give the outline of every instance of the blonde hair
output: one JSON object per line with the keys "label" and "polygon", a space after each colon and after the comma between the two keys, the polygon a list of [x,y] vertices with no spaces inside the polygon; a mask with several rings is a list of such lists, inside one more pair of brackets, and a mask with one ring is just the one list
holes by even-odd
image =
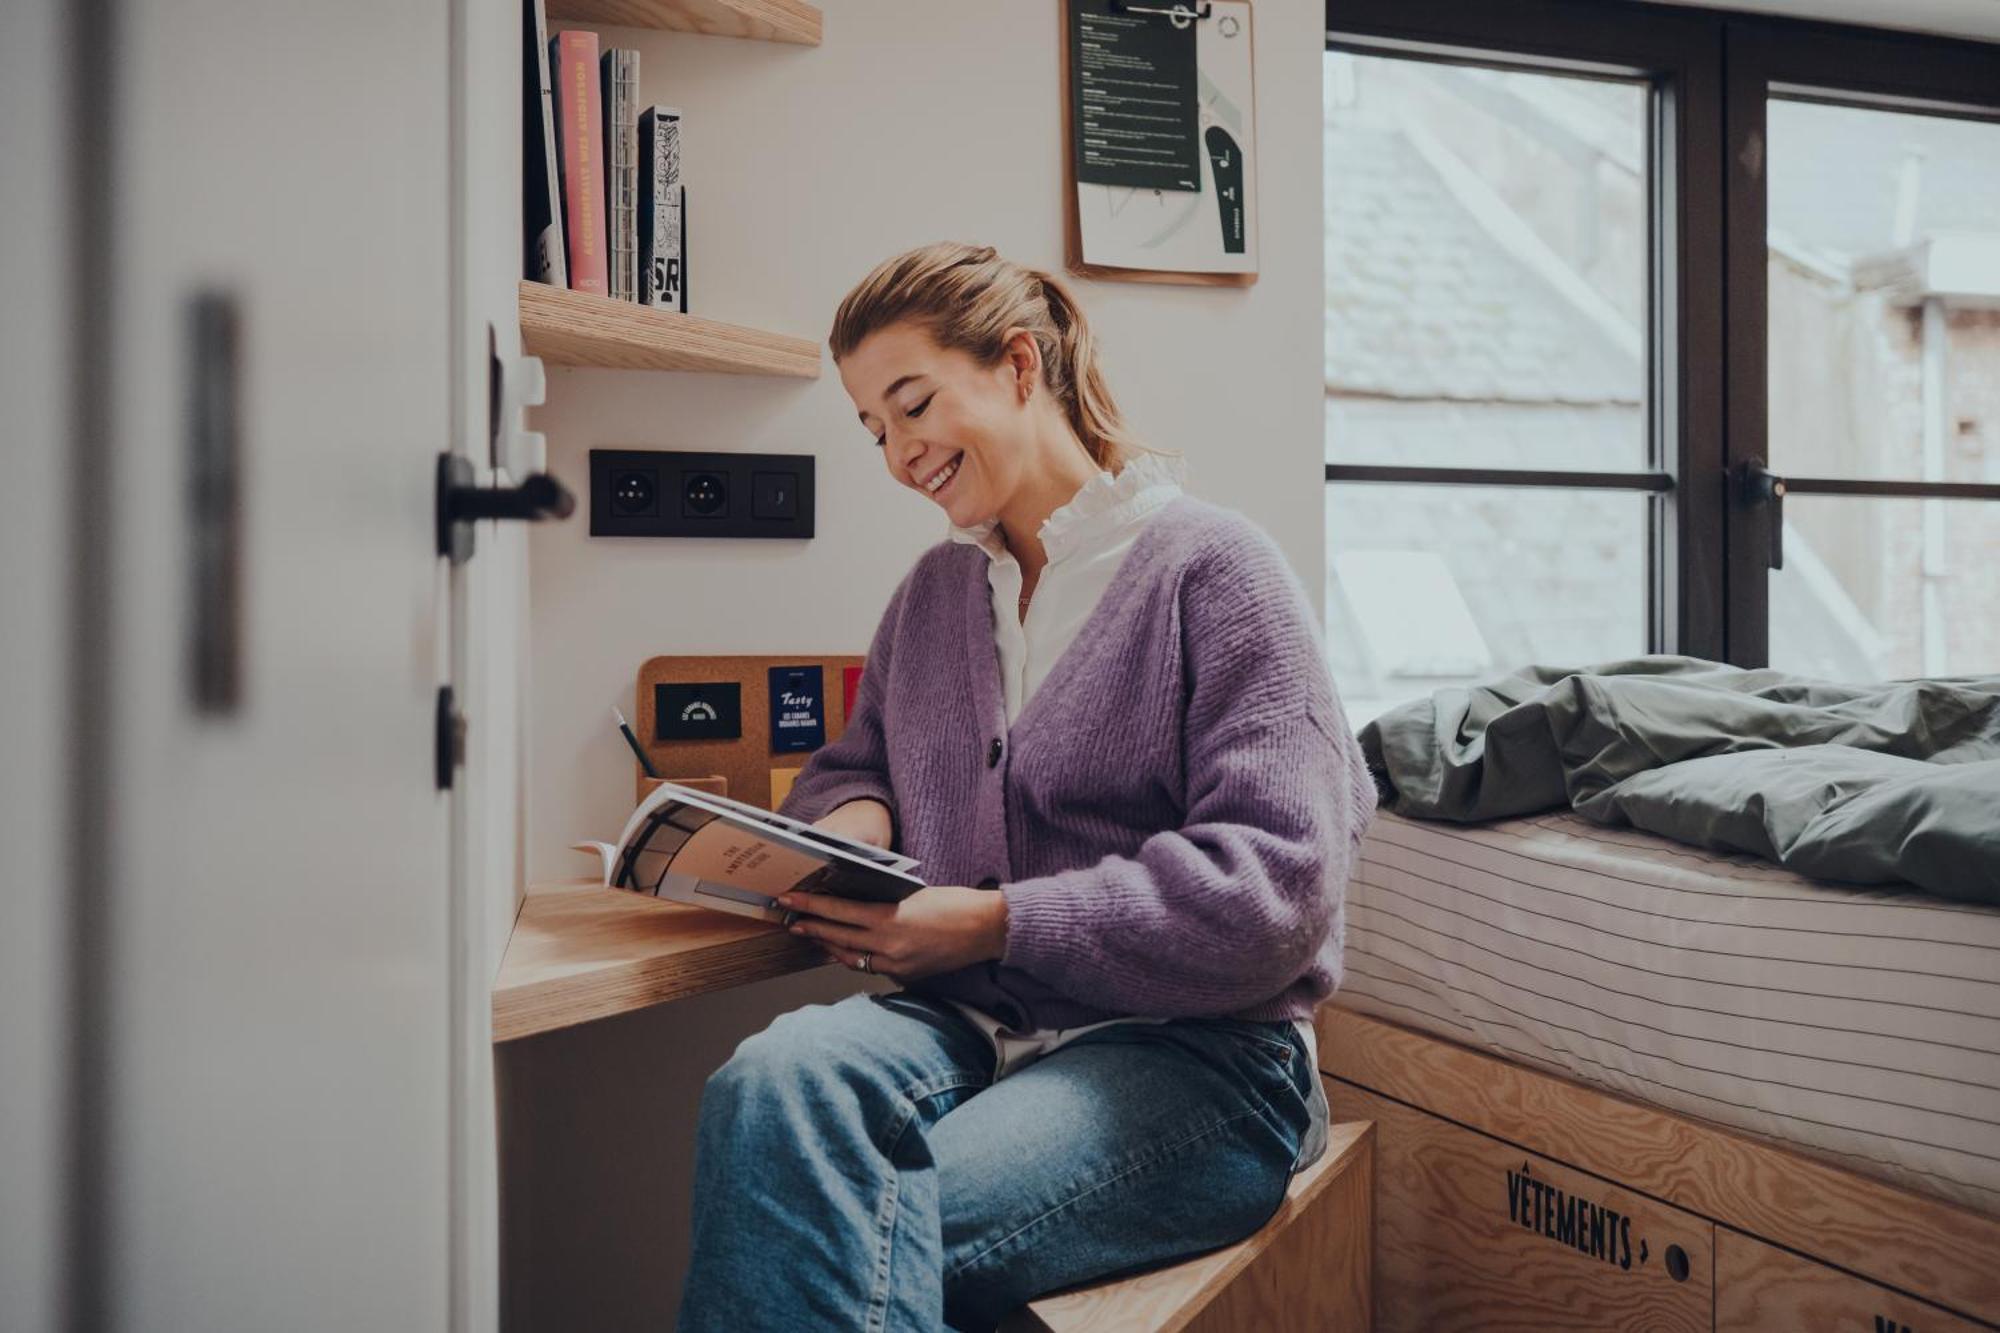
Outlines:
{"label": "blonde hair", "polygon": [[940,346],[963,351],[987,367],[1005,357],[1005,333],[1015,326],[1029,331],[1039,347],[1045,381],[1095,465],[1114,474],[1135,454],[1147,452],[1131,435],[1103,377],[1089,323],[1067,284],[1048,272],[1022,266],[999,256],[994,247],[942,242],[910,250],[882,262],[846,295],[836,313],[828,344],[837,363],[873,333],[906,319],[923,326]]}

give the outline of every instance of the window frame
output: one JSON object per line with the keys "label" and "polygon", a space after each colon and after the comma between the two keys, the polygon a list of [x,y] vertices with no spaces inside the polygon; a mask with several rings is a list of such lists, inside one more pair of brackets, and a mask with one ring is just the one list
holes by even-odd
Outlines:
{"label": "window frame", "polygon": [[1769,406],[1766,146],[1768,101],[1774,94],[1893,111],[1928,111],[2000,121],[2000,45],[1793,20],[1749,19],[1731,15],[1724,20],[1725,229],[1726,309],[1730,339],[1725,377],[1725,464],[1730,496],[1725,546],[1728,661],[1761,667],[1769,661],[1769,578],[1785,494],[2000,500],[2000,485],[1779,475],[1767,470]]}
{"label": "window frame", "polygon": [[[1649,288],[1646,362],[1649,469],[1635,473],[1325,464],[1327,484],[1411,483],[1625,490],[1649,494],[1646,542],[1648,648],[1756,667],[1768,662],[1768,576],[1772,534],[1771,475],[1763,471],[1767,405],[1765,241],[1761,150],[1767,90],[1809,88],[1827,100],[1913,110],[1911,103],[2000,115],[2000,45],[1811,21],[1617,0],[1326,0],[1325,49],[1533,71],[1646,78],[1655,88],[1649,148]],[[1778,494],[1912,494],[1911,483],[1786,477]],[[1931,482],[1920,493],[2000,500],[2000,486]]]}

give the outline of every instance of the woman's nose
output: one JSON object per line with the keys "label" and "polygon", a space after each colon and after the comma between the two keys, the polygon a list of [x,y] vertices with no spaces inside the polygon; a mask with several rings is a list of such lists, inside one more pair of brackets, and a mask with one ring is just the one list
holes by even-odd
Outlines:
{"label": "woman's nose", "polygon": [[909,432],[892,431],[887,442],[905,473],[909,473],[924,451],[923,443]]}

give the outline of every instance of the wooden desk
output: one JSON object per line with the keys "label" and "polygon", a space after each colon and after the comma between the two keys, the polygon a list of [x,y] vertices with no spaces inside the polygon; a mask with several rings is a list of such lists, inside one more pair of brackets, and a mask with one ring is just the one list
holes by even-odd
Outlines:
{"label": "wooden desk", "polygon": [[577,881],[532,887],[517,918],[493,989],[493,1040],[497,1044],[711,991],[832,964],[832,959],[814,943],[762,922]]}

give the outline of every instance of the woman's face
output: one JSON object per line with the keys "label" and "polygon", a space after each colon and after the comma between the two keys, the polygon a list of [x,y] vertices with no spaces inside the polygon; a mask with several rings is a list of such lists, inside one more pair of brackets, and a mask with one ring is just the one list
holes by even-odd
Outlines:
{"label": "woman's face", "polygon": [[1040,369],[1032,338],[1022,333],[1009,343],[1009,354],[994,366],[982,367],[966,352],[940,347],[922,326],[905,321],[880,329],[863,340],[838,364],[844,386],[857,407],[862,425],[879,441],[890,476],[938,504],[957,526],[971,526],[996,517],[1020,487],[1034,443],[1033,426],[1022,384],[1034,385]]}

